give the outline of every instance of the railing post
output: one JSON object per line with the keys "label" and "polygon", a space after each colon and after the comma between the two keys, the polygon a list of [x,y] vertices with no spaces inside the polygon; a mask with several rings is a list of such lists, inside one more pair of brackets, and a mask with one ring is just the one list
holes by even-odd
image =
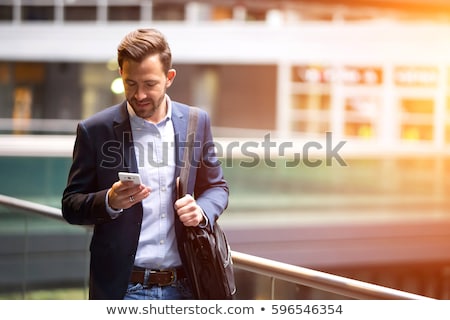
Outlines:
{"label": "railing post", "polygon": [[275,277],[271,277],[271,300],[275,300],[275,281],[276,281]]}

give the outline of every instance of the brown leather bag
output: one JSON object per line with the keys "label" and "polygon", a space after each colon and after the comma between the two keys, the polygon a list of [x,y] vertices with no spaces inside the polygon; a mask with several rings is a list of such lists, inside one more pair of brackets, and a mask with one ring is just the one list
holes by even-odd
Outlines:
{"label": "brown leather bag", "polygon": [[[185,268],[187,272],[193,288],[194,294],[197,299],[209,299],[218,300],[233,299],[235,295],[236,291],[234,272],[234,268],[232,260],[230,247],[225,234],[216,220],[212,229],[210,225],[206,227],[186,227],[186,239],[180,247],[185,256],[186,260]],[[198,112],[196,108],[191,107],[189,115],[189,121],[187,139],[187,146],[184,152],[184,163],[181,169],[180,177],[178,187],[178,197],[186,195],[187,182],[189,179],[189,167],[192,153],[192,149],[198,117]]]}

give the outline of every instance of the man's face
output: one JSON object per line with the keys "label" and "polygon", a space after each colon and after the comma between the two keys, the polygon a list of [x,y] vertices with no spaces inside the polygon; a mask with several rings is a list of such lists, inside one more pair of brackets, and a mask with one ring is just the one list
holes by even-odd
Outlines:
{"label": "man's face", "polygon": [[142,62],[138,62],[128,59],[123,61],[122,67],[120,71],[124,85],[125,94],[126,98],[138,116],[151,121],[158,122],[166,115],[165,97],[166,89],[171,85],[175,76],[175,70],[171,69],[167,74],[164,73],[163,68],[158,55],[152,55],[145,58]]}

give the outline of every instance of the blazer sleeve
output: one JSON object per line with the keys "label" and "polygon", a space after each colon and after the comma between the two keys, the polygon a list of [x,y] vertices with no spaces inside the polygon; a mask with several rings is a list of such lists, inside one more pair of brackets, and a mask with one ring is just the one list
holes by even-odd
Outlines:
{"label": "blazer sleeve", "polygon": [[201,146],[201,160],[198,164],[198,168],[195,176],[196,180],[194,190],[194,194],[197,202],[204,212],[213,226],[215,222],[228,206],[229,190],[228,184],[224,177],[220,162],[217,158],[210,125],[210,119],[206,112],[201,112],[199,116],[199,125],[198,130],[203,139]]}
{"label": "blazer sleeve", "polygon": [[94,137],[90,137],[82,121],[77,127],[77,133],[74,146],[73,159],[69,174],[66,188],[63,192],[62,203],[62,215],[70,224],[87,225],[97,224],[111,220],[111,216],[107,213],[105,204],[106,194],[108,189],[99,190],[97,183],[96,162],[96,156],[95,144],[92,143]]}

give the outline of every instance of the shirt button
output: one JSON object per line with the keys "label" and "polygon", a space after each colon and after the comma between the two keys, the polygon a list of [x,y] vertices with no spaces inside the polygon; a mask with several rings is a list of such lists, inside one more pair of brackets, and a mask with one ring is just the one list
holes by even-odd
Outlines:
{"label": "shirt button", "polygon": [[163,192],[167,190],[167,188],[163,186],[162,188],[161,186],[161,191],[163,191]]}
{"label": "shirt button", "polygon": [[161,214],[161,218],[165,218],[166,216],[166,214]]}
{"label": "shirt button", "polygon": [[164,240],[160,240],[160,243],[161,245],[164,244]]}

